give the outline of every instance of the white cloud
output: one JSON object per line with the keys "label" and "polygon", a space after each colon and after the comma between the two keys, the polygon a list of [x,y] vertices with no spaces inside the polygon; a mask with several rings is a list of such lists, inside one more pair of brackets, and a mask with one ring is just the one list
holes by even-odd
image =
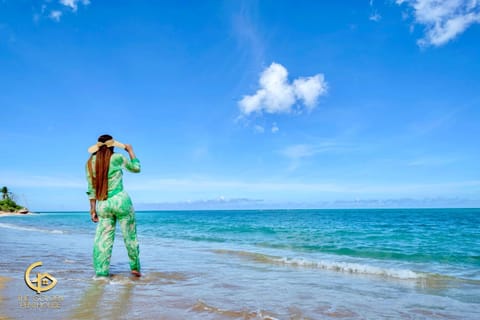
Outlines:
{"label": "white cloud", "polygon": [[64,14],[64,13],[69,12],[76,12],[80,3],[85,6],[90,5],[90,0],[60,0],[53,2],[50,0],[44,0],[40,7],[40,12],[35,12],[33,15],[33,22],[38,23],[42,17],[47,17],[55,22],[59,22]]}
{"label": "white cloud", "polygon": [[[374,11],[373,11],[369,17],[369,20],[376,22],[380,21],[382,17],[376,10]],[[373,0],[372,0],[369,1],[369,5],[373,10],[374,2]]]}
{"label": "white cloud", "polygon": [[280,64],[276,63],[272,63],[269,67],[264,70],[260,76],[259,82],[260,87],[254,95],[246,95],[238,102],[241,112],[246,115],[256,112],[260,113],[264,112],[273,114],[276,113],[290,113],[296,103],[301,102],[310,110],[314,108],[319,97],[327,92],[327,84],[322,73],[311,77],[302,77],[295,80],[290,84],[288,80],[288,70]]}
{"label": "white cloud", "polygon": [[294,92],[298,99],[302,100],[305,105],[308,109],[313,109],[315,106],[319,97],[320,96],[326,94],[327,90],[327,86],[323,74],[318,74],[311,77],[305,78],[301,77],[301,78],[295,80],[293,83]]}
{"label": "white cloud", "polygon": [[63,5],[72,9],[72,11],[76,12],[78,8],[78,4],[79,2],[86,6],[90,4],[90,0],[60,0],[60,3]]}
{"label": "white cloud", "polygon": [[415,22],[424,26],[425,36],[416,42],[421,46],[441,46],[452,40],[462,33],[473,24],[480,23],[480,2],[476,0],[395,0],[398,5],[406,4],[413,10]]}
{"label": "white cloud", "polygon": [[62,12],[57,10],[54,10],[50,12],[49,18],[57,22],[59,22],[62,15]]}
{"label": "white cloud", "polygon": [[78,7],[77,2],[79,1],[77,0],[60,0],[60,3],[65,6],[70,7],[74,12],[77,11]]}

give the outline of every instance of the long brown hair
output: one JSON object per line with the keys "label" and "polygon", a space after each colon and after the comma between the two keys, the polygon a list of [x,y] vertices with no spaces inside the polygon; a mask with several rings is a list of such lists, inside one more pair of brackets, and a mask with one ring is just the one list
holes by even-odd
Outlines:
{"label": "long brown hair", "polygon": [[[103,144],[96,153],[95,170],[95,178],[92,177],[93,181],[92,182],[95,188],[96,192],[95,196],[97,200],[106,200],[108,197],[108,174],[110,162],[110,159],[113,153],[113,147],[109,148]],[[105,142],[113,138],[109,135],[103,135],[98,138],[98,142]],[[89,161],[91,161],[91,157]]]}

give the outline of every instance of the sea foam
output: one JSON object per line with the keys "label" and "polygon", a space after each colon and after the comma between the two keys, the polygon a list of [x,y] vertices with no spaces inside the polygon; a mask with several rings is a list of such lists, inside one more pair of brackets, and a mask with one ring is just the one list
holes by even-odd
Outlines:
{"label": "sea foam", "polygon": [[423,278],[426,275],[407,269],[403,269],[385,268],[366,264],[346,262],[322,260],[312,260],[301,258],[294,258],[273,256],[254,252],[230,250],[214,250],[215,253],[232,255],[247,259],[255,262],[279,265],[327,270],[346,273],[372,275],[406,280]]}
{"label": "sea foam", "polygon": [[45,229],[34,227],[30,227],[20,226],[12,224],[4,223],[0,223],[0,227],[5,228],[17,230],[26,231],[40,232],[44,233],[57,234],[65,234],[66,232],[62,230],[52,229],[54,230]]}

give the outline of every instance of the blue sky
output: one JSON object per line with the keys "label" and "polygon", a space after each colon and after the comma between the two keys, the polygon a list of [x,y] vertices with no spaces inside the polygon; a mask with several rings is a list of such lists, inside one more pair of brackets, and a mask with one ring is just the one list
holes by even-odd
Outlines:
{"label": "blue sky", "polygon": [[100,134],[109,133],[119,141],[132,144],[142,164],[142,174],[125,174],[125,186],[138,208],[200,208],[382,206],[478,206],[480,202],[479,137],[480,101],[480,3],[471,0],[323,1],[117,1],[52,0],[24,1],[0,0],[0,146],[0,184],[10,187],[19,202],[35,210],[88,210],[84,169],[88,148]]}

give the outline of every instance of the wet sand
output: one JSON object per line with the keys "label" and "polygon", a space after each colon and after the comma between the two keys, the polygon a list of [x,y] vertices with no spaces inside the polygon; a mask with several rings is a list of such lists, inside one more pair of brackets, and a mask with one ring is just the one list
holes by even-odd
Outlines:
{"label": "wet sand", "polygon": [[4,304],[4,291],[3,293],[6,283],[8,282],[12,279],[9,278],[0,276],[0,320],[6,320],[11,318],[9,318],[3,314],[3,310],[6,310],[6,308]]}

